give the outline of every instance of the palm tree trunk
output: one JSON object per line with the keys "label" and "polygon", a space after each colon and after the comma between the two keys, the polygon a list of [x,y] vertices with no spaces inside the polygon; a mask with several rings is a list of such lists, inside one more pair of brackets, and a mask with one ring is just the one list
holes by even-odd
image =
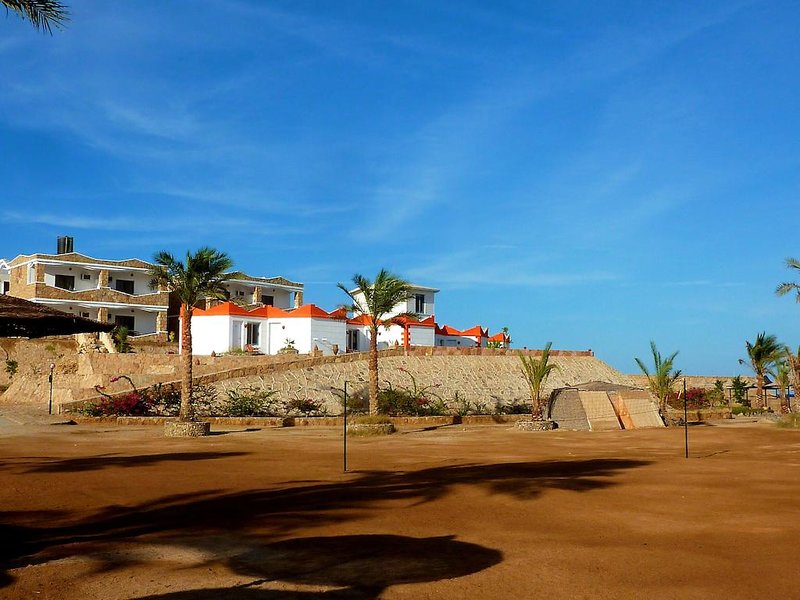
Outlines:
{"label": "palm tree trunk", "polygon": [[181,306],[181,362],[182,370],[181,393],[181,401],[179,417],[180,421],[191,421],[193,416],[191,404],[192,386],[192,351],[191,328],[191,310],[186,310],[185,306]]}
{"label": "palm tree trunk", "polygon": [[757,397],[760,408],[766,408],[766,401],[764,397],[764,389],[763,391],[764,383],[764,376],[762,372],[757,372]]}
{"label": "palm tree trunk", "polygon": [[532,415],[532,419],[536,421],[542,420],[542,415],[540,393],[539,389],[535,386],[531,386],[531,390],[532,404],[531,409]]}
{"label": "palm tree trunk", "polygon": [[368,367],[369,373],[369,411],[370,415],[376,415],[378,412],[378,363],[377,340],[377,328],[373,328],[371,332]]}

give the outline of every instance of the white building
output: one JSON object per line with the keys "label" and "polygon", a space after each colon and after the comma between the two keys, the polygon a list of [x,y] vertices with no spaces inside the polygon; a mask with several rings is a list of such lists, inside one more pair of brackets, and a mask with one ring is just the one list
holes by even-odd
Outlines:
{"label": "white building", "polygon": [[206,310],[194,309],[192,315],[192,337],[194,353],[201,355],[220,354],[236,350],[250,350],[268,354],[277,354],[282,348],[291,345],[301,353],[309,353],[316,348],[326,354],[345,351],[346,341],[346,313],[342,310],[329,313],[310,303],[294,310],[286,310],[272,306],[264,306],[249,310],[232,302],[224,302]]}
{"label": "white building", "polygon": [[291,281],[283,277],[254,277],[238,271],[232,274],[232,278],[226,281],[224,285],[228,292],[231,300],[239,304],[256,306],[260,305],[273,306],[284,309],[300,307],[303,303],[303,284]]}
{"label": "white building", "polygon": [[[369,350],[370,318],[365,315],[356,315],[349,318],[344,309],[328,312],[310,303],[293,309],[271,306],[250,308],[228,301],[209,307],[205,310],[194,309],[192,322],[193,350],[198,354],[224,353],[244,349],[269,354],[276,354],[289,343],[301,353],[308,353],[316,348],[326,354],[342,352],[363,352]],[[489,340],[508,347],[508,337],[502,332],[490,338],[488,330],[478,325],[462,331],[446,325],[436,325],[434,313],[434,297],[438,289],[413,285],[413,293],[410,299],[395,306],[378,328],[377,347],[383,349],[396,346],[411,347],[453,347],[464,348],[487,347]],[[357,290],[352,290],[357,300],[364,300]],[[420,315],[418,319],[402,315],[408,313]]]}
{"label": "white building", "polygon": [[148,272],[152,265],[139,259],[117,260],[96,259],[76,252],[69,251],[56,254],[41,254],[21,255],[6,263],[4,268],[0,268],[0,288],[10,295],[50,306],[67,313],[127,327],[132,335],[140,334],[165,333],[166,329],[169,295],[167,291],[151,288]]}

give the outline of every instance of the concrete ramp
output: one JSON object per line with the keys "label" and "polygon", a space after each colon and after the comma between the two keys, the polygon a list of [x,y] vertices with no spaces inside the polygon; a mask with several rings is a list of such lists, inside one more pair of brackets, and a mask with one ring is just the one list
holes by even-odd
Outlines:
{"label": "concrete ramp", "polygon": [[656,404],[649,396],[646,392],[626,391],[620,393],[627,408],[631,419],[635,428],[643,428],[664,427],[664,424],[658,412],[658,408]]}
{"label": "concrete ramp", "polygon": [[598,431],[621,430],[620,422],[606,391],[584,391],[582,390],[578,392],[580,400],[590,424],[591,430]]}
{"label": "concrete ramp", "polygon": [[554,392],[549,404],[549,412],[548,417],[557,423],[559,429],[572,430],[590,430],[591,428],[585,411],[578,395],[578,391],[573,389],[561,389]]}
{"label": "concrete ramp", "polygon": [[630,413],[628,406],[622,396],[618,393],[608,392],[608,395],[614,409],[614,410],[618,417],[623,429],[631,429],[635,428],[635,424]]}

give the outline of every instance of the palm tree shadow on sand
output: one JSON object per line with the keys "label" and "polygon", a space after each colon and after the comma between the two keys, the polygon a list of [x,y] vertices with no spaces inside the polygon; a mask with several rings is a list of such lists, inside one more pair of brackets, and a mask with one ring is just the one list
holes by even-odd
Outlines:
{"label": "palm tree shadow on sand", "polygon": [[[232,588],[200,589],[145,597],[149,599],[219,598],[376,598],[390,585],[428,582],[465,576],[483,570],[501,562],[503,553],[479,545],[455,540],[452,536],[419,538],[391,535],[353,535],[345,536],[299,538],[258,546],[231,558],[227,564],[235,572],[257,578],[246,585]],[[262,589],[256,587],[276,581],[297,584],[335,588],[327,591],[294,591]]]}
{"label": "palm tree shadow on sand", "polygon": [[[452,492],[454,487],[467,485],[483,489],[491,495],[504,495],[531,502],[549,488],[582,493],[617,485],[612,478],[622,471],[650,464],[645,461],[621,459],[595,459],[589,460],[453,465],[407,472],[377,471],[354,473],[349,480],[328,482],[286,482],[275,487],[231,493],[215,491],[167,496],[135,506],[114,506],[80,519],[70,514],[0,513],[0,532],[5,542],[0,548],[0,589],[15,581],[7,570],[30,564],[39,564],[78,554],[93,558],[99,572],[110,572],[128,565],[114,549],[127,544],[167,544],[202,550],[215,556],[233,571],[256,579],[252,586],[231,589],[238,595],[224,595],[222,590],[198,590],[151,598],[247,598],[310,597],[373,598],[389,585],[456,577],[482,570],[502,560],[500,551],[447,538],[419,538],[384,535],[339,536],[330,538],[292,537],[311,527],[326,526],[362,519],[391,502],[394,510],[430,503]],[[272,580],[342,588],[321,592],[289,592],[254,588]],[[221,550],[214,536],[234,540],[237,550],[231,554]]]}

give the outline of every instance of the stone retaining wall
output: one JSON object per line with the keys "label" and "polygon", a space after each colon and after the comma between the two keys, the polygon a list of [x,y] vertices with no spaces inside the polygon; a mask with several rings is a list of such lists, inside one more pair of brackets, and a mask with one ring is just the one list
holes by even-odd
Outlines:
{"label": "stone retaining wall", "polygon": [[[530,415],[479,415],[467,416],[446,416],[418,417],[387,417],[394,425],[406,428],[425,428],[455,425],[492,425],[513,424],[521,420],[530,419]],[[205,417],[201,420],[210,422],[214,425],[233,426],[282,427],[343,427],[342,417]],[[122,426],[163,425],[166,421],[175,419],[166,417],[90,417],[75,415],[73,419],[77,422],[82,423],[116,424]]]}
{"label": "stone retaining wall", "polygon": [[[52,397],[56,406],[70,409],[88,400],[100,399],[94,386],[103,386],[105,392],[114,395],[130,392],[130,385],[124,380],[110,381],[120,375],[128,375],[139,389],[159,383],[178,383],[180,379],[180,356],[172,354],[141,353],[131,354],[75,354],[73,338],[63,338],[43,346],[40,342],[17,341],[15,350],[20,364],[20,371],[2,397],[2,402],[47,403],[49,390],[46,364],[56,363]],[[436,348],[430,347],[406,349],[401,347],[381,351],[381,384],[411,388],[413,375],[418,386],[430,388],[430,393],[452,403],[457,398],[480,404],[487,413],[493,412],[496,403],[528,402],[528,387],[520,372],[518,352],[535,356],[541,353],[537,350]],[[310,398],[323,403],[330,415],[341,412],[340,391],[347,380],[351,395],[366,394],[368,353],[352,353],[337,356],[286,355],[280,356],[261,356],[239,355],[194,357],[193,368],[196,383],[213,384],[221,394],[231,387],[254,385],[276,390],[280,399]],[[591,351],[552,351],[552,360],[561,367],[549,380],[545,394],[553,388],[596,380],[630,384],[630,379],[594,357]],[[35,348],[35,356],[25,354],[24,348]]]}

